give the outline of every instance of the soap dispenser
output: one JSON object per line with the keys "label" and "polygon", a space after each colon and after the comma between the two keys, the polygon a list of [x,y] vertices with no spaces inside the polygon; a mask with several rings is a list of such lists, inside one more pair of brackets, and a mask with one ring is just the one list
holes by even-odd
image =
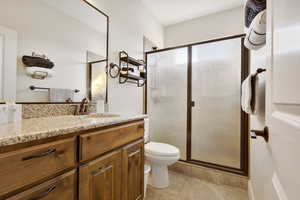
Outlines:
{"label": "soap dispenser", "polygon": [[8,108],[6,104],[1,104],[0,107],[0,125],[5,124],[9,123],[8,122]]}
{"label": "soap dispenser", "polygon": [[7,104],[8,106],[8,123],[15,123],[21,121],[22,117],[22,106],[18,104],[11,103]]}

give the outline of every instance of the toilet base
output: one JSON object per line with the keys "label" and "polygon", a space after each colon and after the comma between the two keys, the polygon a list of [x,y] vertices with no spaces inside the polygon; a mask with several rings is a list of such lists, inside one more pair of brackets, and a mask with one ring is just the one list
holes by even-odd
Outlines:
{"label": "toilet base", "polygon": [[150,185],[156,188],[163,189],[161,188],[165,188],[169,186],[169,182],[168,169],[167,165],[162,165],[152,164],[151,167],[152,169],[151,174],[151,178]]}

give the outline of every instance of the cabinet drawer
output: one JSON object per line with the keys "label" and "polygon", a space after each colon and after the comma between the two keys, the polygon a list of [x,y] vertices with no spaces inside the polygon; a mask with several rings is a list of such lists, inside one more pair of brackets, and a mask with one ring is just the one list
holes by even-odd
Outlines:
{"label": "cabinet drawer", "polygon": [[41,200],[39,199],[48,200],[75,200],[76,198],[76,173],[74,169],[73,171],[69,172],[44,183],[18,194],[17,195],[7,199],[8,200]]}
{"label": "cabinet drawer", "polygon": [[35,146],[11,152],[0,154],[0,196],[36,182],[55,174],[65,169],[70,168],[75,166],[76,157],[75,150],[75,138],[72,138]]}
{"label": "cabinet drawer", "polygon": [[80,136],[80,143],[81,149],[80,160],[82,161],[90,159],[116,148],[143,137],[144,133],[144,122],[139,122],[135,123],[132,123],[128,125],[120,126],[113,128],[101,131],[99,131],[83,135]]}

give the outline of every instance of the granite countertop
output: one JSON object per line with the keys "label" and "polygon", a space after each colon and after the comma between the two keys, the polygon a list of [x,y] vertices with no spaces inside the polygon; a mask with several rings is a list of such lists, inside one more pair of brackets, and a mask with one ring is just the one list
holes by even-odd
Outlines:
{"label": "granite countertop", "polygon": [[61,116],[40,118],[24,119],[21,122],[2,125],[0,125],[0,147],[28,142],[36,140],[48,138],[61,135],[64,135],[80,131],[89,130],[89,129],[98,128],[115,124],[133,121],[143,119],[147,117],[147,115],[123,115],[115,116],[93,117],[98,114],[82,116]]}

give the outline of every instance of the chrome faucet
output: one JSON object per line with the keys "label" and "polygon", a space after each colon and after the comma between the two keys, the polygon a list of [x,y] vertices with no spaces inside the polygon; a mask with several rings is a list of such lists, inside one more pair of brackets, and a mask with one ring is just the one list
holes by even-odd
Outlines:
{"label": "chrome faucet", "polygon": [[90,102],[87,98],[85,98],[81,101],[80,105],[76,105],[76,109],[74,115],[83,115],[88,114],[88,110]]}

